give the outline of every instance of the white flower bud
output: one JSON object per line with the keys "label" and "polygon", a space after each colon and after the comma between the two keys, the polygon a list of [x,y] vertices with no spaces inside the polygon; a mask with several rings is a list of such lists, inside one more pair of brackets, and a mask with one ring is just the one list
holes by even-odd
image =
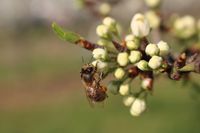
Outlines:
{"label": "white flower bud", "polygon": [[133,18],[131,22],[131,28],[133,35],[140,38],[144,37],[148,35],[150,31],[150,27],[147,19],[142,14],[138,13],[139,14],[136,14]]}
{"label": "white flower bud", "polygon": [[160,51],[159,55],[162,56],[164,56],[168,54],[170,49],[169,45],[165,42],[164,41],[160,41],[157,45]]}
{"label": "white flower bud", "polygon": [[135,99],[130,109],[130,112],[132,116],[140,116],[146,109],[146,102],[142,99],[137,99],[139,98]]}
{"label": "white flower bud", "polygon": [[107,38],[109,33],[109,27],[105,25],[98,25],[96,29],[96,32],[99,37],[102,37]]}
{"label": "white flower bud", "polygon": [[160,68],[162,64],[163,59],[162,58],[162,57],[157,56],[153,56],[149,61],[148,66],[149,64],[149,67],[155,70],[156,69]]}
{"label": "white flower bud", "polygon": [[117,61],[120,66],[126,66],[128,63],[129,62],[128,57],[128,53],[124,52],[120,53],[119,53],[117,57]]}
{"label": "white flower bud", "polygon": [[159,53],[159,49],[157,45],[155,44],[148,44],[145,50],[146,54],[152,56],[160,54]]}
{"label": "white flower bud", "polygon": [[159,27],[160,25],[161,20],[160,17],[156,14],[157,13],[153,11],[149,11],[145,13],[145,15],[150,25],[150,27],[154,29]]}
{"label": "white flower bud", "polygon": [[130,91],[130,85],[128,84],[122,84],[121,86],[120,84],[119,92],[120,94],[124,96],[124,95],[128,95]]}
{"label": "white flower bud", "polygon": [[128,41],[127,40],[126,45],[129,50],[138,49],[139,47],[139,43],[134,41]]}
{"label": "white flower bud", "polygon": [[102,71],[106,70],[108,67],[108,63],[106,62],[104,62],[100,60],[96,60],[91,63],[95,66],[97,66],[98,69]]}
{"label": "white flower bud", "polygon": [[111,5],[108,3],[102,3],[99,7],[99,12],[103,15],[108,15],[110,13],[111,9]]}
{"label": "white flower bud", "polygon": [[181,18],[177,18],[174,23],[173,27],[174,33],[177,37],[184,39],[187,39],[193,36],[196,32],[196,23],[194,17],[190,16],[185,16]]}
{"label": "white flower bud", "polygon": [[122,79],[125,75],[125,71],[121,68],[117,68],[114,73],[115,78],[118,79]]}
{"label": "white flower bud", "polygon": [[125,39],[126,43],[128,41],[133,41],[135,38],[133,34],[130,34],[126,36]]}
{"label": "white flower bud", "polygon": [[104,17],[103,24],[109,27],[115,26],[116,25],[116,21],[112,18],[110,17],[106,17],[105,19]]}
{"label": "white flower bud", "polygon": [[137,66],[140,70],[144,71],[148,71],[149,70],[148,63],[148,62],[144,60],[140,60],[137,64]]}
{"label": "white flower bud", "polygon": [[140,51],[132,51],[130,52],[129,61],[132,63],[136,63],[141,60],[142,55]]}
{"label": "white flower bud", "polygon": [[145,0],[145,1],[148,7],[149,6],[150,8],[154,8],[158,6],[159,6],[161,1],[159,0]]}
{"label": "white flower bud", "polygon": [[146,90],[151,90],[152,88],[152,82],[153,82],[152,78],[146,78],[142,80],[141,87]]}
{"label": "white flower bud", "polygon": [[135,99],[136,98],[132,96],[128,96],[124,98],[123,101],[124,105],[127,106],[131,106]]}
{"label": "white flower bud", "polygon": [[93,53],[93,58],[96,59],[101,59],[106,60],[108,55],[107,56],[107,51],[105,49],[99,48],[97,48],[93,50],[92,55]]}

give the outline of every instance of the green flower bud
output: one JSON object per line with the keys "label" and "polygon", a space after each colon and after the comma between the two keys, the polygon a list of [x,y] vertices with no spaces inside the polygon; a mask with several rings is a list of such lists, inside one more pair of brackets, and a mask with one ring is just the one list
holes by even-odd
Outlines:
{"label": "green flower bud", "polygon": [[119,92],[120,94],[124,96],[124,95],[128,95],[130,91],[130,85],[128,84],[122,84],[121,86],[120,84]]}
{"label": "green flower bud", "polygon": [[148,65],[150,65],[148,66],[154,70],[160,68],[162,64],[162,60],[163,61],[162,57],[157,56],[153,56],[149,61]]}
{"label": "green flower bud", "polygon": [[130,52],[129,61],[132,63],[136,63],[141,60],[142,55],[140,51],[132,51]]}
{"label": "green flower bud", "polygon": [[120,53],[119,53],[117,57],[117,61],[120,66],[126,66],[128,63],[129,62],[128,57],[128,53],[124,52]]}
{"label": "green flower bud", "polygon": [[145,50],[146,54],[152,56],[160,54],[159,53],[159,49],[157,45],[155,44],[148,44]]}
{"label": "green flower bud", "polygon": [[117,68],[114,73],[115,78],[118,79],[122,79],[125,75],[125,71],[121,68]]}
{"label": "green flower bud", "polygon": [[170,49],[169,45],[165,42],[164,41],[160,41],[157,45],[160,51],[159,55],[162,56],[164,56],[168,54]]}
{"label": "green flower bud", "polygon": [[137,64],[137,66],[140,70],[144,71],[148,71],[149,70],[148,63],[148,62],[144,60],[140,60]]}

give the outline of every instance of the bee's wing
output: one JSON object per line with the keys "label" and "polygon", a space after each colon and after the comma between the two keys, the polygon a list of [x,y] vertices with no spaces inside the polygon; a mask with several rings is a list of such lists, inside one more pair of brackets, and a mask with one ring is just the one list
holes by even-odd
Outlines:
{"label": "bee's wing", "polygon": [[88,102],[93,109],[94,107],[94,101],[93,101],[89,98],[87,94],[87,90],[89,86],[88,87],[84,81],[82,81],[84,88],[85,94]]}

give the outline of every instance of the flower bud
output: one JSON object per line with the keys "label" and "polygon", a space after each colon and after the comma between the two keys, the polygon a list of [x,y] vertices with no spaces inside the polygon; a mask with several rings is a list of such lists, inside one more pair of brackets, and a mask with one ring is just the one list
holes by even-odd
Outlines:
{"label": "flower bud", "polygon": [[133,18],[131,22],[131,28],[133,35],[140,38],[144,37],[148,35],[150,31],[150,27],[147,19],[142,14],[138,13],[139,14],[136,14]]}
{"label": "flower bud", "polygon": [[170,49],[169,45],[165,42],[164,41],[160,41],[157,45],[160,51],[159,55],[162,56],[164,56],[168,54]]}
{"label": "flower bud", "polygon": [[148,44],[145,50],[146,54],[152,56],[160,54],[159,53],[159,49],[157,45],[155,44]]}
{"label": "flower bud", "polygon": [[117,61],[120,66],[126,66],[128,63],[129,62],[128,57],[128,53],[124,52],[120,53],[119,53],[117,57]]}
{"label": "flower bud", "polygon": [[135,99],[136,98],[132,96],[128,96],[124,98],[123,101],[124,105],[127,106],[131,106]]}
{"label": "flower bud", "polygon": [[125,71],[121,68],[117,68],[115,71],[114,75],[116,79],[122,79],[125,75]]}
{"label": "flower bud", "polygon": [[140,99],[136,98],[133,103],[130,109],[130,112],[132,116],[140,116],[146,109],[146,102],[142,99]]}
{"label": "flower bud", "polygon": [[154,29],[159,27],[160,25],[161,20],[160,17],[156,14],[157,13],[153,11],[149,11],[145,13],[145,15],[150,25],[150,27]]}
{"label": "flower bud", "polygon": [[141,60],[142,55],[140,51],[132,51],[130,52],[129,61],[132,63],[136,63]]}
{"label": "flower bud", "polygon": [[119,92],[120,94],[124,96],[124,95],[128,95],[130,91],[130,85],[128,84],[122,84],[121,86],[120,84]]}
{"label": "flower bud", "polygon": [[96,59],[101,59],[106,60],[108,55],[107,56],[107,51],[105,49],[99,48],[97,48],[93,50],[92,55],[93,53],[93,58]]}
{"label": "flower bud", "polygon": [[133,34],[130,34],[126,36],[125,39],[126,43],[128,41],[133,41],[135,38]]}
{"label": "flower bud", "polygon": [[107,70],[108,67],[108,63],[106,62],[104,62],[100,60],[96,60],[91,63],[95,66],[97,66],[98,70],[102,70],[101,71]]}
{"label": "flower bud", "polygon": [[160,68],[162,64],[162,60],[163,61],[162,57],[157,56],[153,56],[149,61],[148,65],[150,65],[148,66],[154,70]]}
{"label": "flower bud", "polygon": [[140,70],[144,71],[148,71],[149,70],[148,63],[148,62],[144,60],[140,60],[137,64],[137,66]]}
{"label": "flower bud", "polygon": [[109,29],[108,26],[104,25],[98,25],[96,29],[96,32],[99,37],[108,38],[109,34],[108,36],[109,33]]}
{"label": "flower bud", "polygon": [[147,5],[148,6],[151,8],[154,8],[159,6],[161,1],[159,0],[145,0],[145,2]]}
{"label": "flower bud", "polygon": [[116,25],[116,21],[112,18],[110,17],[106,17],[105,19],[104,17],[103,24],[109,27],[112,27]]}
{"label": "flower bud", "polygon": [[129,50],[138,49],[139,47],[139,42],[136,40],[132,41],[128,41],[127,40],[126,45]]}
{"label": "flower bud", "polygon": [[111,9],[111,5],[108,3],[102,3],[99,7],[99,12],[103,15],[108,15],[110,13]]}
{"label": "flower bud", "polygon": [[142,81],[141,86],[143,89],[148,90],[152,90],[153,80],[152,78],[144,78]]}
{"label": "flower bud", "polygon": [[174,34],[178,37],[182,39],[187,39],[193,36],[196,32],[196,26],[195,19],[191,16],[185,16],[181,18],[177,18],[174,23],[173,28]]}

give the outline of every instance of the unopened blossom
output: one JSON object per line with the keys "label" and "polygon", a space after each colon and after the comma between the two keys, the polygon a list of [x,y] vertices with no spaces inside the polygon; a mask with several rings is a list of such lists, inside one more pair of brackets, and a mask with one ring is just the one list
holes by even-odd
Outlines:
{"label": "unopened blossom", "polygon": [[149,70],[148,63],[148,62],[144,60],[140,60],[137,64],[137,66],[140,70],[144,71],[148,71]]}
{"label": "unopened blossom", "polygon": [[128,95],[130,91],[130,85],[128,84],[122,84],[121,86],[120,84],[119,92],[120,94],[124,96],[124,95]]}
{"label": "unopened blossom", "polygon": [[135,51],[131,51],[129,57],[129,61],[132,63],[136,63],[141,60],[142,55],[140,51],[139,51],[133,50]]}
{"label": "unopened blossom", "polygon": [[116,25],[116,21],[112,18],[111,17],[107,17],[103,19],[103,24],[109,27],[115,26]]}
{"label": "unopened blossom", "polygon": [[127,106],[131,106],[135,99],[136,98],[132,96],[128,96],[124,98],[123,101],[124,105]]}
{"label": "unopened blossom", "polygon": [[146,103],[144,99],[142,99],[136,98],[133,103],[130,109],[130,112],[132,116],[140,116],[146,109]]}
{"label": "unopened blossom", "polygon": [[164,56],[168,54],[170,49],[169,45],[166,43],[168,42],[160,41],[157,45],[159,49],[160,52],[159,53],[160,56]]}
{"label": "unopened blossom", "polygon": [[93,53],[93,58],[98,59],[106,60],[108,56],[107,51],[105,49],[99,48],[97,48],[93,50],[92,55]]}
{"label": "unopened blossom", "polygon": [[141,87],[146,90],[151,90],[152,89],[152,85],[153,83],[152,84],[153,80],[152,78],[145,78],[142,80]]}
{"label": "unopened blossom", "polygon": [[108,38],[109,34],[108,36],[109,32],[109,27],[105,25],[101,24],[103,25],[98,25],[96,29],[96,32],[99,37]]}
{"label": "unopened blossom", "polygon": [[150,26],[148,22],[148,21],[143,14],[137,13],[132,19],[131,24],[131,28],[133,35],[140,38],[144,37],[148,35],[150,31]]}
{"label": "unopened blossom", "polygon": [[196,32],[196,23],[194,17],[188,15],[186,16],[177,18],[174,23],[173,28],[174,34],[178,37],[182,39],[187,39],[193,36]]}
{"label": "unopened blossom", "polygon": [[117,61],[120,66],[126,66],[127,65],[129,61],[128,57],[128,53],[126,52],[121,52],[123,53],[119,53],[117,57]]}
{"label": "unopened blossom", "polygon": [[96,60],[91,63],[95,66],[97,66],[98,69],[102,71],[107,70],[108,66],[108,63],[106,62],[104,62],[100,60]]}
{"label": "unopened blossom", "polygon": [[160,54],[159,53],[159,49],[157,45],[155,44],[148,44],[145,50],[146,54],[152,56]]}
{"label": "unopened blossom", "polygon": [[162,64],[163,60],[162,57],[157,56],[153,56],[149,61],[148,66],[153,69],[155,70],[156,69],[160,68]]}
{"label": "unopened blossom", "polygon": [[118,79],[122,79],[125,75],[125,70],[124,72],[123,68],[117,68],[114,73],[115,78]]}
{"label": "unopened blossom", "polygon": [[155,11],[149,11],[145,13],[145,15],[149,23],[151,28],[156,29],[154,28],[159,28],[161,20],[159,16],[157,15]]}

